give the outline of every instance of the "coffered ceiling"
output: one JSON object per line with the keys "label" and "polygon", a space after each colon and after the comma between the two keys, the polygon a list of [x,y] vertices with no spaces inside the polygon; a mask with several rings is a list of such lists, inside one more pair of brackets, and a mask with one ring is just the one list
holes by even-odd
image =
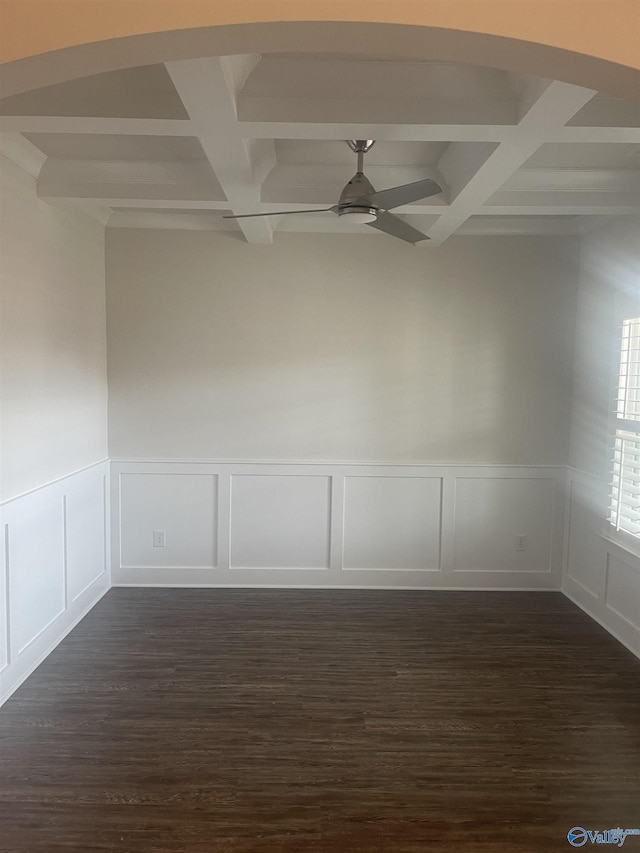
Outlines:
{"label": "coffered ceiling", "polygon": [[365,172],[377,190],[431,177],[443,187],[443,193],[393,211],[432,238],[428,246],[437,246],[454,234],[518,234],[579,233],[601,223],[604,218],[637,212],[640,208],[640,103],[615,99],[574,85],[469,65],[333,55],[272,54],[204,58],[109,72],[0,99],[0,128],[3,151],[37,177],[38,195],[48,203],[77,205],[112,228],[176,228],[225,231],[251,242],[268,243],[281,231],[360,233],[379,240],[393,239],[365,225],[353,225],[329,212],[226,221],[223,215],[332,206],[356,168],[355,155],[345,146],[345,139],[376,139],[376,145],[365,157]]}

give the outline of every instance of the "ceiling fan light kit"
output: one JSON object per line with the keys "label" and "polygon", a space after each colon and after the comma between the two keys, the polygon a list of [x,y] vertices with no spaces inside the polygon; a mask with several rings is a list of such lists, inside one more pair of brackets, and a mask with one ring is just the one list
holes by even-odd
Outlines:
{"label": "ceiling fan light kit", "polygon": [[413,244],[430,239],[426,235],[416,229],[404,220],[389,212],[391,209],[438,194],[443,190],[434,180],[427,179],[377,192],[363,172],[364,156],[376,142],[373,140],[348,140],[347,144],[353,152],[357,154],[357,172],[342,190],[338,204],[329,208],[293,211],[278,211],[263,213],[224,216],[225,219],[237,219],[261,216],[288,215],[302,213],[333,212],[353,223],[369,225],[394,237]]}
{"label": "ceiling fan light kit", "polygon": [[368,207],[348,206],[338,210],[338,215],[342,217],[346,216],[350,222],[361,224],[368,224],[377,220],[377,210],[372,207]]}

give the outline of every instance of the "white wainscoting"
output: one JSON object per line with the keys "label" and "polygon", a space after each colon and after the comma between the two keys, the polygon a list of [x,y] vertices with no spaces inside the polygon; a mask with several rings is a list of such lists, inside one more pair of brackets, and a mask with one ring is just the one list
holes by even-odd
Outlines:
{"label": "white wainscoting", "polygon": [[[113,461],[105,461],[0,505],[0,705],[113,584],[117,585],[515,589],[562,589],[565,594],[640,657],[640,557],[601,536],[604,486],[593,476],[559,467],[436,465],[374,465]],[[154,546],[153,531],[164,531],[165,547]],[[526,551],[515,550],[515,537],[527,536]],[[111,498],[111,535],[107,537],[109,481]]]}
{"label": "white wainscoting", "polygon": [[563,592],[640,658],[640,558],[604,536],[602,517],[606,515],[607,487],[597,477],[571,468],[567,474],[565,543],[562,582]]}
{"label": "white wainscoting", "polygon": [[0,506],[1,559],[0,564],[0,705],[110,587],[107,527],[108,462],[104,461],[6,502]]}
{"label": "white wainscoting", "polygon": [[[113,460],[111,464],[112,576],[113,585],[225,586],[514,589],[559,589],[562,561],[565,468],[531,466],[236,463]],[[164,532],[165,547],[154,546],[154,531]],[[516,536],[526,536],[526,551],[516,551]]]}

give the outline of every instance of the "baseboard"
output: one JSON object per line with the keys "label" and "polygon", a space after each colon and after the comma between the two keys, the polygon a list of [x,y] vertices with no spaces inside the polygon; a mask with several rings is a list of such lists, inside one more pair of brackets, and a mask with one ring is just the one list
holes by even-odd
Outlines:
{"label": "baseboard", "polygon": [[374,585],[341,585],[261,584],[243,584],[239,583],[223,584],[173,583],[129,583],[123,582],[112,584],[112,588],[127,588],[150,589],[154,588],[173,589],[276,589],[316,590],[386,591],[449,592],[523,592],[558,593],[562,591],[554,587],[500,586],[440,586],[434,587],[399,585],[390,586]]}

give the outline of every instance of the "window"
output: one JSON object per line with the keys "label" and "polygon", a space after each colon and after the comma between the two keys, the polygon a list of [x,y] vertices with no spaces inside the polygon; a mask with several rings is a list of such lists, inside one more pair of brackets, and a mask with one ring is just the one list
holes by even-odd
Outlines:
{"label": "window", "polygon": [[640,545],[640,317],[623,320],[621,331],[621,340],[617,390],[614,408],[614,427],[613,458],[610,511],[609,520],[616,531],[621,531],[625,538],[631,537]]}

